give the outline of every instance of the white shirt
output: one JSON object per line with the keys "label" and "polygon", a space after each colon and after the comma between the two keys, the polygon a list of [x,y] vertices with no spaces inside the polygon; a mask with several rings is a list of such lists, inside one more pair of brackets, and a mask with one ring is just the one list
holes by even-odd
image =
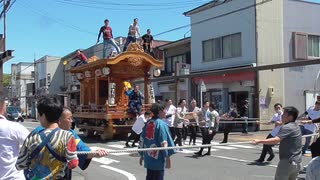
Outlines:
{"label": "white shirt", "polygon": [[[276,121],[280,121],[282,120],[282,116],[283,112],[280,114],[277,113],[275,114],[274,115],[270,122],[273,123],[278,122]],[[270,134],[274,137],[277,135],[281,127],[281,125],[275,125],[275,126],[272,130]]]}
{"label": "white shirt", "polygon": [[172,116],[165,119],[165,121],[168,126],[169,127],[173,127],[174,119],[175,119],[176,107],[172,105],[171,105],[167,108],[166,109],[166,116],[168,115],[172,115]]}
{"label": "white shirt", "polygon": [[143,113],[142,115],[140,115],[133,125],[132,128],[132,129],[135,133],[139,134],[142,132],[143,126],[144,128],[146,121],[146,119]]}
{"label": "white shirt", "polygon": [[18,123],[14,122],[8,121],[4,116],[0,115],[0,179],[3,180],[25,180],[24,176],[23,171],[18,171],[15,166],[19,153],[20,147],[23,143],[27,136],[28,136],[29,132],[25,127]]}
{"label": "white shirt", "polygon": [[[129,27],[129,36],[135,37],[139,37],[140,35],[140,29],[138,25],[131,24]],[[133,35],[132,32],[135,32]]]}
{"label": "white shirt", "polygon": [[[211,111],[213,112],[208,111],[210,112],[209,117],[210,115],[209,119],[209,124],[211,122],[211,126],[210,124],[207,125],[210,127],[215,127],[216,124],[214,123],[219,120],[219,113],[215,110]],[[215,130],[218,130],[218,127],[216,127],[217,129]]]}
{"label": "white shirt", "polygon": [[318,156],[316,157],[311,160],[307,166],[306,176],[306,180],[318,180],[320,177],[320,157]]}
{"label": "white shirt", "polygon": [[[320,117],[320,110],[316,111],[314,110],[314,106],[310,107],[306,112],[306,113],[311,120],[315,119],[319,117]],[[305,123],[304,128],[309,130],[310,131],[314,132],[316,128],[316,125],[314,124],[306,124]]]}

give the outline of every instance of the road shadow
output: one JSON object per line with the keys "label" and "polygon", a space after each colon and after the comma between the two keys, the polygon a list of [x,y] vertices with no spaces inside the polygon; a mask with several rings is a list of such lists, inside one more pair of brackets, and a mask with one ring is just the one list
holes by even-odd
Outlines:
{"label": "road shadow", "polygon": [[[82,141],[86,143],[86,144],[101,143],[109,143],[114,142],[125,141],[126,139],[127,138],[115,137],[111,140],[103,140],[99,137],[101,136],[96,136],[96,135],[88,137],[86,137],[82,134],[78,134]],[[125,143],[124,146],[125,148]]]}
{"label": "road shadow", "polygon": [[202,156],[196,155],[187,155],[183,157],[185,157],[195,159],[199,159],[205,156],[206,155],[200,155]]}
{"label": "road shadow", "polygon": [[259,166],[265,166],[270,165],[270,162],[256,162],[252,161],[254,162],[247,163],[247,165],[251,165],[252,167],[252,165]]}

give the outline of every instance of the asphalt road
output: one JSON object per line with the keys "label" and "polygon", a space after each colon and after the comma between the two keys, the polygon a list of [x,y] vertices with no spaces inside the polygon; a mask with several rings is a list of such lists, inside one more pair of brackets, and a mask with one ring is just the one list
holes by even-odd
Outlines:
{"label": "asphalt road", "polygon": [[[254,164],[253,161],[259,157],[262,146],[256,146],[248,144],[242,144],[240,145],[214,146],[211,150],[211,156],[198,157],[192,154],[198,150],[196,149],[192,149],[184,150],[172,156],[172,168],[165,171],[165,179],[170,180],[225,180],[272,180],[277,166],[278,158],[277,157],[270,163],[259,165]],[[77,169],[73,170],[73,179],[77,180],[88,179],[100,180],[104,179],[113,180],[144,180],[146,174],[145,169],[139,165],[139,158],[137,153],[121,153],[119,154],[111,154],[100,159],[94,158],[88,168],[84,171]],[[88,139],[83,138],[84,142],[93,149],[102,148],[109,150],[119,150],[124,149],[124,140],[102,141],[97,137],[96,137]],[[30,131],[40,124],[37,122],[32,122],[28,120],[22,123]],[[307,157],[303,157],[303,165],[307,164],[311,159]],[[214,139],[214,144],[218,144],[219,139]],[[275,147],[276,157],[278,154],[278,147]],[[201,145],[199,137],[196,144]],[[298,176],[303,178],[303,175]]]}

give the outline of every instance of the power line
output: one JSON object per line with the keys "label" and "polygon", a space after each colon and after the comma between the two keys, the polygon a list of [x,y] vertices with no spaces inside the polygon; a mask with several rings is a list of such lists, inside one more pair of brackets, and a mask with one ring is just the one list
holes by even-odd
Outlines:
{"label": "power line", "polygon": [[198,4],[204,2],[208,2],[208,0],[204,1],[205,0],[199,1],[201,0],[193,1],[191,0],[187,1],[171,2],[153,3],[120,3],[108,2],[96,0],[63,0],[61,1],[67,2],[84,3],[92,4],[96,4],[112,6],[120,6],[143,7],[147,7],[152,6],[150,7],[161,6],[170,6],[179,5],[194,4]]}
{"label": "power line", "polygon": [[61,58],[55,58],[57,59],[53,59],[45,61],[34,62],[29,65],[23,69],[18,72],[15,73],[20,73],[24,71],[29,68],[29,67],[34,66],[37,64],[46,63],[56,61],[61,61]]}
{"label": "power line", "polygon": [[[200,24],[211,20],[225,16],[239,12],[253,7],[259,6],[268,2],[273,1],[271,0],[264,0],[266,1],[262,1],[262,2],[251,5],[241,8],[238,9],[230,12],[219,15],[214,17],[208,18],[207,19],[196,22],[189,24],[177,27],[160,33],[154,35],[154,37],[157,36],[178,30],[191,26]],[[55,59],[58,60],[62,60],[60,59]],[[24,70],[19,71],[21,72]],[[47,61],[46,61],[44,62],[49,62]],[[51,59],[50,61],[52,61]]]}
{"label": "power line", "polygon": [[29,6],[25,4],[20,1],[19,3],[26,9],[36,14],[47,18],[54,22],[56,22],[56,23],[77,31],[86,33],[92,35],[96,36],[96,33],[95,33],[85,30],[82,29],[69,23],[67,23],[62,19],[52,17],[48,16],[46,12],[42,10],[43,11],[37,10],[39,9],[32,8]]}
{"label": "power line", "polygon": [[127,11],[135,11],[139,10],[148,11],[167,10],[172,10],[177,9],[186,8],[194,6],[194,4],[185,5],[181,5],[174,7],[175,6],[152,8],[125,8],[111,7],[107,7],[96,4],[96,5],[92,3],[86,4],[74,2],[70,1],[70,2],[59,0],[58,0],[54,2],[56,2],[60,3],[74,6],[90,8],[97,9],[109,10],[118,11],[126,10]]}
{"label": "power line", "polygon": [[241,8],[225,13],[217,16],[205,19],[200,21],[185,25],[174,28],[160,33],[154,35],[154,37],[158,36],[171,32],[186,28],[187,27],[200,24],[208,21],[222,17],[233,14],[239,12],[243,11],[244,10],[249,9],[253,7],[259,6],[271,1],[273,0],[264,0],[264,1],[254,4]]}

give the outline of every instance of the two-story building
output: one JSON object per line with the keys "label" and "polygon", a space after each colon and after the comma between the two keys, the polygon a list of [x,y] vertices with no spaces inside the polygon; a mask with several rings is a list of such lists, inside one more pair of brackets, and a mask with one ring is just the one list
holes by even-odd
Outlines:
{"label": "two-story building", "polygon": [[[220,113],[226,112],[231,103],[237,103],[239,107],[244,100],[249,100],[251,117],[253,116],[252,105],[254,101],[254,95],[256,84],[256,73],[252,72],[246,72],[228,73],[229,68],[230,69],[248,66],[255,66],[256,61],[255,18],[255,9],[253,8],[227,15],[222,15],[252,4],[255,1],[242,1],[234,0],[232,1],[213,1],[189,11],[183,14],[191,18],[191,74],[224,69],[223,73],[216,73],[200,75],[196,75],[192,78],[194,83],[200,87],[202,80],[206,87],[206,92],[203,92],[203,100],[214,101],[218,107]],[[200,93],[200,88],[197,88],[197,94]]]}
{"label": "two-story building", "polygon": [[29,62],[19,62],[21,63],[11,65],[11,104],[13,105],[20,106],[20,107],[24,113],[28,114],[29,110],[30,109],[32,100],[27,93],[27,88],[28,84],[30,84],[34,83],[33,72],[34,74],[34,64]]}
{"label": "two-story building", "polygon": [[219,106],[220,112],[226,112],[231,103],[237,103],[239,107],[243,100],[248,99],[250,104],[249,117],[260,117],[262,121],[269,120],[273,113],[273,104],[279,102],[286,106],[295,106],[303,113],[307,106],[314,104],[317,96],[311,96],[319,92],[319,86],[314,92],[315,80],[318,74],[319,65],[292,67],[259,71],[244,71],[244,69],[277,64],[301,61],[307,61],[319,57],[319,41],[320,27],[317,22],[320,4],[298,0],[279,0],[275,1],[255,0],[226,0],[224,1],[213,1],[184,13],[191,21],[191,73],[194,74],[193,81],[200,86],[202,80],[205,84],[207,90],[203,95],[204,99],[215,101]]}
{"label": "two-story building", "polygon": [[[191,51],[190,44],[191,38],[190,37],[171,42],[166,44],[158,47],[159,50],[163,52],[164,60],[164,66],[159,77],[159,78],[163,77],[185,75],[189,73],[191,61]],[[156,97],[156,99],[164,100],[167,99],[171,99],[175,105],[179,100],[180,98],[184,98],[188,100],[191,95],[191,91],[190,90],[191,86],[191,82],[189,78],[182,78],[178,80],[172,79],[170,80],[158,81],[153,84]]]}
{"label": "two-story building", "polygon": [[61,86],[63,86],[63,68],[61,62],[60,64],[61,58],[62,57],[50,56],[45,56],[35,61],[35,88],[36,94],[37,96],[48,95],[48,94],[53,95],[57,95],[61,93]]}

